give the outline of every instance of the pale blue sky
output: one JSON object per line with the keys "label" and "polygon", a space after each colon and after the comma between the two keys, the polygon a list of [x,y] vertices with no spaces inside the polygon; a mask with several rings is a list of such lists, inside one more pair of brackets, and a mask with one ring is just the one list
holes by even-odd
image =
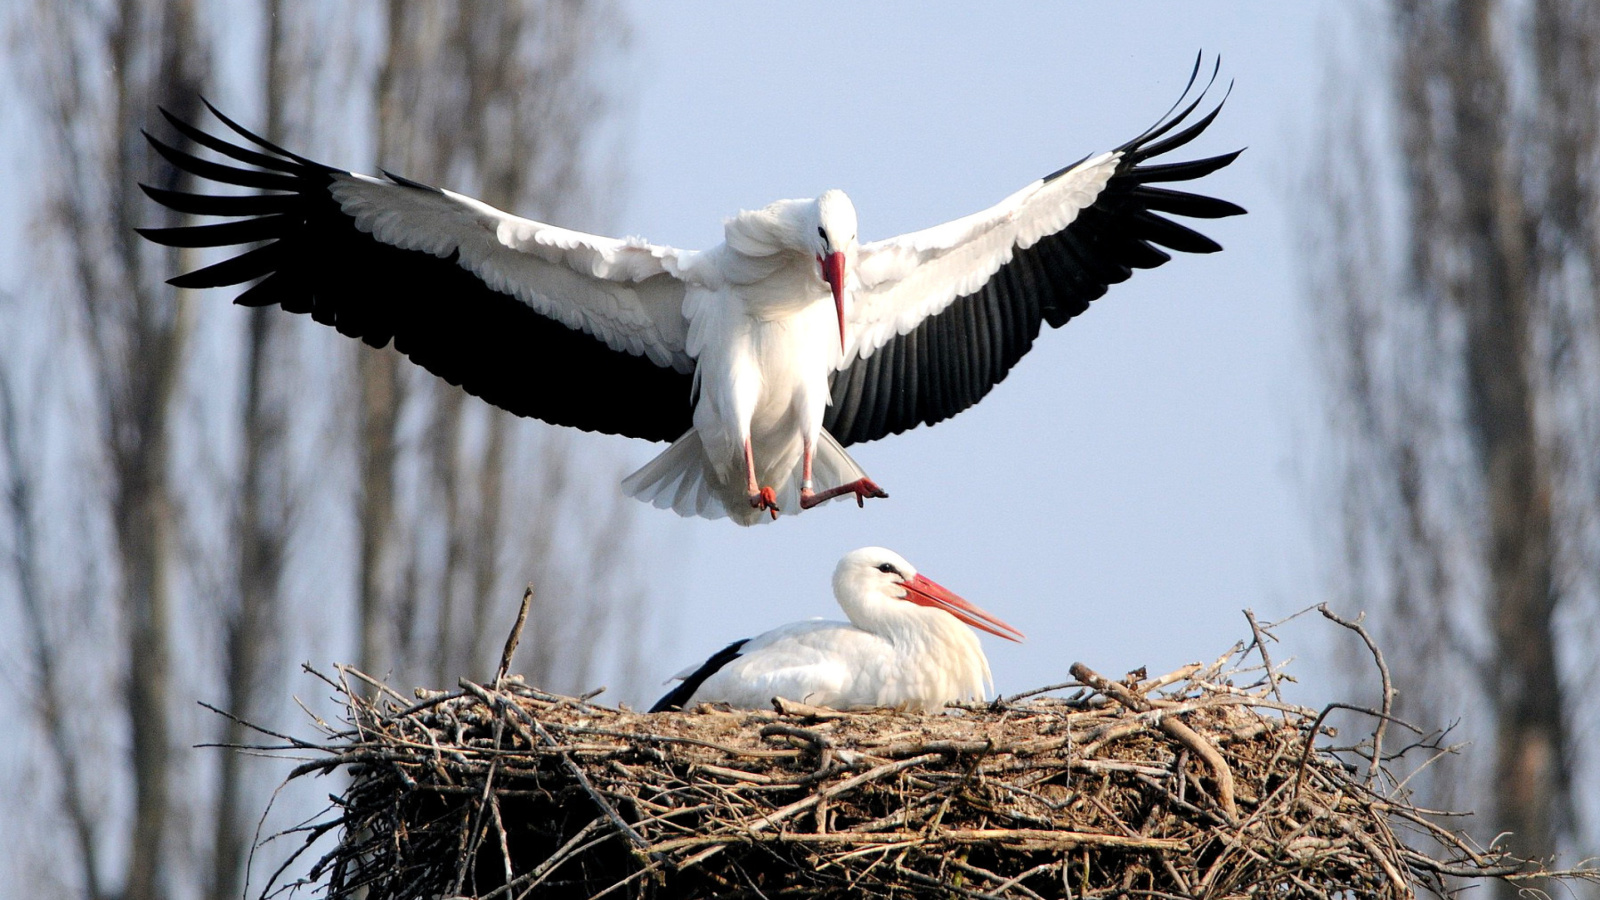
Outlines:
{"label": "pale blue sky", "polygon": [[[723,218],[742,208],[839,187],[855,199],[864,240],[924,227],[984,208],[1044,173],[1138,134],[1178,99],[1197,51],[1220,55],[1234,94],[1208,134],[1184,153],[1211,154],[1248,146],[1238,163],[1201,181],[1200,190],[1241,203],[1250,215],[1201,225],[1227,248],[1213,257],[1183,257],[1116,287],[1065,328],[1048,332],[988,399],[952,420],[851,450],[892,497],[861,510],[839,503],[751,530],[640,507],[657,621],[666,628],[665,653],[644,668],[656,680],[736,639],[797,618],[837,615],[828,578],[841,553],[871,543],[896,549],[929,574],[1028,633],[1024,646],[984,638],[1001,691],[1058,681],[1077,658],[1113,674],[1142,664],[1160,670],[1218,653],[1243,633],[1242,606],[1271,616],[1319,600],[1309,476],[1320,419],[1288,203],[1316,115],[1333,5],[1191,2],[1104,4],[811,3],[807,4],[666,3],[626,0],[634,34],[626,65],[625,186],[611,229],[693,249],[719,242]],[[573,433],[578,446],[641,465],[660,445]],[[0,262],[14,263],[19,241],[0,241]],[[348,147],[329,162],[358,164]]]}
{"label": "pale blue sky", "polygon": [[[1021,647],[984,637],[1000,690],[1007,692],[1062,679],[1074,659],[1116,674],[1142,664],[1159,671],[1220,652],[1246,631],[1239,608],[1277,615],[1318,600],[1310,467],[1298,461],[1316,453],[1317,395],[1289,208],[1320,91],[1329,6],[1325,3],[958,4],[667,4],[633,2],[638,74],[626,199],[615,228],[677,246],[704,247],[721,240],[721,220],[738,209],[842,187],[857,204],[864,241],[932,225],[988,206],[1036,177],[1138,134],[1178,99],[1197,51],[1220,55],[1234,91],[1221,118],[1186,154],[1250,148],[1233,166],[1202,181],[1200,190],[1241,203],[1251,215],[1202,225],[1227,248],[1213,257],[1183,257],[1113,288],[1082,317],[1046,335],[987,400],[952,420],[851,450],[892,497],[861,510],[836,504],[751,530],[649,511],[642,524],[675,558],[660,618],[677,630],[659,677],[736,639],[797,618],[837,615],[828,579],[841,553],[868,543],[895,548],[930,575],[1024,630],[1031,639]],[[629,461],[645,461],[657,447],[632,442]]]}

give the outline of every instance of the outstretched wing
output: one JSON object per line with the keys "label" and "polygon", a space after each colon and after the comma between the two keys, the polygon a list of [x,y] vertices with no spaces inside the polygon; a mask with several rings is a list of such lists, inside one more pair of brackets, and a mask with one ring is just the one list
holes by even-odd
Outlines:
{"label": "outstretched wing", "polygon": [[685,352],[684,287],[675,274],[684,252],[639,241],[598,237],[512,216],[473,199],[391,175],[383,179],[338,170],[287,152],[212,110],[222,122],[259,150],[205,132],[162,111],[174,128],[192,143],[253,168],[243,168],[207,160],[145,135],[167,161],[210,185],[253,189],[254,194],[186,193],[141,185],[150,198],[180,213],[228,218],[227,222],[140,231],[149,240],[174,247],[226,247],[239,252],[219,263],[170,279],[178,287],[205,288],[252,284],[235,301],[246,306],[280,305],[380,348],[388,343],[434,374],[503,409],[553,423],[655,440],[674,440],[691,426],[690,385],[693,363]]}
{"label": "outstretched wing", "polygon": [[[873,440],[955,415],[984,397],[1031,347],[1043,321],[1057,328],[1084,310],[1112,284],[1127,280],[1134,268],[1153,268],[1171,259],[1162,248],[1204,254],[1221,249],[1214,241],[1161,214],[1213,219],[1245,212],[1227,201],[1152,185],[1200,178],[1230,163],[1240,151],[1192,161],[1150,165],[1146,161],[1191,142],[1215,119],[1223,104],[1185,125],[1206,95],[1205,89],[1190,103],[1118,149],[1096,155],[1032,183],[988,210],[929,229],[861,246],[845,360],[831,381],[832,401],[823,425],[844,445]],[[1184,96],[1194,87],[1198,63]]]}

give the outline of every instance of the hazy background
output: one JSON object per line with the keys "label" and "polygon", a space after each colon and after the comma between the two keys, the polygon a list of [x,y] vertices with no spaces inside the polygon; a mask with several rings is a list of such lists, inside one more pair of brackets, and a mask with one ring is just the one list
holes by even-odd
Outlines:
{"label": "hazy background", "polygon": [[[421,4],[383,0],[294,5],[277,0],[14,0],[0,12],[0,683],[5,684],[0,880],[38,894],[113,900],[238,897],[248,864],[256,886],[288,848],[277,843],[244,860],[286,765],[195,746],[251,739],[198,701],[309,737],[305,710],[337,717],[325,687],[296,669],[351,661],[403,688],[488,677],[525,584],[536,604],[515,668],[554,691],[609,686],[608,702],[650,703],[669,674],[736,639],[806,616],[837,616],[828,576],[844,551],[879,543],[1029,634],[1024,645],[983,638],[1002,693],[1063,680],[1075,659],[1112,676],[1215,657],[1248,632],[1241,608],[1271,620],[1322,601],[1367,619],[1390,651],[1404,713],[1474,743],[1415,783],[1432,805],[1478,809],[1480,839],[1511,829],[1522,853],[1592,853],[1600,772],[1588,751],[1600,719],[1585,692],[1600,670],[1600,142],[1600,5],[1579,0],[1081,4],[821,3],[798,6],[591,0]],[[922,228],[985,208],[1037,177],[1141,133],[1177,101],[1199,50],[1223,63],[1213,99],[1233,85],[1224,113],[1179,159],[1249,148],[1234,164],[1190,187],[1244,205],[1250,215],[1196,225],[1226,249],[1139,272],[1037,345],[982,403],[947,422],[851,449],[891,500],[829,506],[753,528],[681,518],[620,497],[617,482],[661,446],[513,421],[385,351],[366,349],[305,318],[230,306],[228,291],[174,292],[162,280],[213,257],[154,249],[132,227],[181,224],[133,187],[170,176],[137,131],[174,138],[155,107],[206,122],[198,95],[304,155],[363,171],[385,167],[549,222],[691,248],[712,246],[735,211],[842,187],[856,202],[864,241]],[[1282,632],[1303,703],[1377,702],[1368,666],[1345,635],[1311,616]],[[317,781],[278,794],[261,835],[308,817],[340,786]]]}

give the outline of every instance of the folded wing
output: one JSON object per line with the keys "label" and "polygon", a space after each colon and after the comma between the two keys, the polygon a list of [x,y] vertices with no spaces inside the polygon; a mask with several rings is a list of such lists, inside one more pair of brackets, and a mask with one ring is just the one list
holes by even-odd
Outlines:
{"label": "folded wing", "polygon": [[1206,254],[1221,249],[1213,240],[1165,216],[1216,218],[1245,212],[1227,201],[1157,186],[1162,183],[1197,179],[1230,163],[1239,152],[1189,161],[1152,165],[1146,161],[1189,143],[1211,123],[1223,105],[1188,123],[1207,92],[1203,89],[1193,101],[1130,142],[1039,179],[986,211],[929,229],[861,246],[846,360],[831,381],[832,400],[824,425],[843,445],[873,440],[955,415],[984,397],[1031,347],[1043,321],[1059,328],[1136,268],[1153,268],[1171,259],[1165,249]]}
{"label": "folded wing", "polygon": [[191,193],[142,186],[152,199],[181,213],[227,218],[233,221],[140,231],[150,240],[173,247],[227,247],[236,255],[171,280],[178,287],[203,288],[251,284],[235,301],[248,306],[280,305],[380,348],[387,343],[438,376],[508,411],[562,425],[655,440],[672,440],[691,427],[690,384],[693,365],[684,349],[683,284],[675,275],[684,252],[639,241],[598,237],[512,216],[478,201],[391,175],[381,179],[338,170],[286,152],[213,111],[223,123],[259,150],[212,135],[166,114],[169,121],[188,141],[252,168],[214,162],[146,136],[169,162],[212,187],[248,188],[257,194]]}

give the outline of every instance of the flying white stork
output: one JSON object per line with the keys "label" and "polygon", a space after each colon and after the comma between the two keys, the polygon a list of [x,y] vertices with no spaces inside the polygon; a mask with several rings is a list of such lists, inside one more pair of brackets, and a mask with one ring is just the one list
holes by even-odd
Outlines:
{"label": "flying white stork", "polygon": [[848,552],[840,561],[833,576],[834,595],[850,622],[815,619],[784,625],[753,638],[733,642],[704,663],[673,676],[683,682],[656,703],[650,712],[681,710],[703,702],[723,702],[737,708],[766,708],[775,696],[838,709],[886,707],[928,712],[955,701],[984,699],[992,683],[990,668],[972,627],[1017,642],[1023,634],[921,574],[898,554],[878,546]]}
{"label": "flying white stork", "polygon": [[1208,88],[1183,105],[1196,83],[1199,61],[1178,107],[1139,137],[1035,181],[989,209],[928,229],[878,241],[860,242],[855,209],[838,189],[809,200],[783,200],[727,219],[724,243],[702,252],[596,236],[510,215],[476,200],[386,173],[383,179],[335,169],[288,152],[211,110],[256,150],[210,134],[161,111],[184,139],[251,168],[211,161],[146,135],[167,161],[202,181],[260,191],[249,195],[194,193],[142,185],[152,199],[180,213],[233,218],[223,223],[141,230],[153,242],[180,247],[233,247],[238,255],[170,280],[182,288],[206,288],[253,283],[235,301],[248,306],[279,304],[380,348],[389,342],[424,368],[501,408],[554,423],[672,444],[622,483],[629,494],[679,513],[751,523],[840,496],[887,497],[842,448],[955,416],[987,394],[1030,347],[1044,321],[1059,327],[1135,269],[1161,265],[1171,250],[1205,253],[1221,249],[1214,241],[1160,214],[1216,218],[1244,212],[1233,203],[1154,185],[1196,179],[1230,163],[1238,152],[1176,163],[1147,162],[1198,137],[1222,107],[1190,121]]}

